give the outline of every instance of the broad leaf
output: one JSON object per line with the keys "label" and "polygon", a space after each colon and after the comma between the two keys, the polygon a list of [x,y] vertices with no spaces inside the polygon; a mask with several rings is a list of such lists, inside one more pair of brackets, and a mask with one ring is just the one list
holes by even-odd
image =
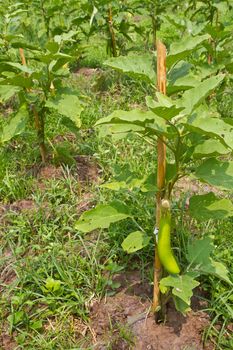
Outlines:
{"label": "broad leaf", "polygon": [[183,275],[169,276],[164,278],[160,280],[160,289],[164,287],[171,287],[172,289],[172,294],[176,296],[182,300],[185,304],[190,305],[191,301],[191,298],[193,294],[192,290],[198,286],[199,282],[194,279],[190,276],[186,274],[187,275]]}
{"label": "broad leaf", "polygon": [[169,96],[178,92],[188,90],[193,88],[194,87],[199,85],[200,83],[201,82],[194,77],[192,76],[186,76],[176,80],[177,81],[173,84],[169,84],[167,87],[167,95]]}
{"label": "broad leaf", "polygon": [[213,194],[215,193],[210,193],[202,195],[198,195],[191,197],[190,201],[190,205],[189,208],[191,216],[198,220],[205,221],[211,219],[224,219],[228,217],[233,216],[233,203],[228,199],[219,199]]}
{"label": "broad leaf", "polygon": [[189,118],[187,122],[187,127],[192,130],[211,137],[215,136],[224,141],[224,143],[232,149],[233,149],[233,126],[225,122],[222,120],[223,119],[210,117],[204,113],[204,115],[202,116],[198,116],[195,118]]}
{"label": "broad leaf", "polygon": [[218,140],[213,139],[209,139],[207,140],[206,140],[200,144],[198,144],[195,148],[193,155],[196,158],[211,157],[221,155],[225,155],[230,153],[230,150],[226,147]]}
{"label": "broad leaf", "polygon": [[150,240],[150,237],[149,237],[144,233],[140,231],[137,231],[130,233],[125,239],[122,244],[122,249],[128,253],[132,253],[137,251],[145,247],[149,244]]}
{"label": "broad leaf", "polygon": [[171,45],[169,54],[167,57],[167,67],[169,68],[175,63],[181,60],[182,60],[190,54],[194,49],[198,48],[200,44],[204,41],[209,39],[210,37],[209,33],[204,35],[194,37],[190,36],[185,37],[177,42],[176,42]]}
{"label": "broad leaf", "polygon": [[28,89],[32,87],[33,83],[32,77],[30,76],[25,76],[25,74],[20,74],[12,76],[11,76],[5,79],[1,79],[0,81],[0,85],[9,85],[14,86],[23,87]]}
{"label": "broad leaf", "polygon": [[[153,122],[156,118],[156,120],[159,119],[153,112],[149,111],[142,111],[138,109],[137,109],[129,111],[119,110],[114,111],[113,113],[106,117],[102,118],[96,122],[96,127],[97,125],[106,124],[112,124],[116,123],[117,124],[128,123],[140,125],[144,125],[147,122]],[[163,125],[165,124],[162,118],[160,118],[162,126]]]}
{"label": "broad leaf", "polygon": [[68,93],[65,92],[54,97],[51,97],[46,103],[46,107],[53,109],[54,109],[60,114],[70,119],[74,122],[77,127],[81,127],[81,121],[80,116],[83,110],[83,108],[82,104],[80,100],[76,94]]}
{"label": "broad leaf", "polygon": [[76,229],[83,232],[89,232],[94,230],[98,228],[108,228],[111,223],[117,222],[127,218],[131,217],[126,206],[120,202],[114,200],[110,205],[106,205],[102,204],[96,206],[95,208],[90,210],[83,213],[76,224]]}
{"label": "broad leaf", "polygon": [[8,100],[16,94],[16,93],[20,91],[20,88],[15,86],[5,85],[0,85],[0,103],[6,102]]}
{"label": "broad leaf", "polygon": [[209,262],[211,262],[207,265],[202,265],[200,270],[203,274],[207,274],[207,275],[211,274],[223,280],[228,283],[228,284],[233,285],[232,281],[230,280],[228,276],[229,272],[225,265],[219,262],[214,261],[210,258]]}
{"label": "broad leaf", "polygon": [[19,63],[9,62],[4,62],[4,64],[8,65],[14,68],[15,68],[20,71],[28,74],[32,74],[34,71],[28,67]]}
{"label": "broad leaf", "polygon": [[29,116],[28,111],[25,105],[23,105],[19,110],[16,115],[12,118],[10,120],[7,124],[3,126],[2,131],[0,135],[0,139],[1,143],[4,143],[11,140],[14,137],[24,132],[27,121]]}
{"label": "broad leaf", "polygon": [[[182,107],[177,108],[175,104],[171,102],[169,98],[162,95],[162,94],[157,93],[158,102],[153,100],[152,97],[148,96],[146,99],[147,107],[157,115],[162,118],[166,120],[169,120],[178,115],[184,108]],[[160,95],[164,96],[163,97],[163,99],[162,100]]]}
{"label": "broad leaf", "polygon": [[205,161],[196,169],[195,176],[202,181],[209,183],[209,184],[220,188],[226,190],[232,190],[233,186],[233,161],[225,162],[219,161],[214,158],[212,158]]}
{"label": "broad leaf", "polygon": [[187,312],[191,311],[191,309],[190,305],[184,302],[183,300],[176,296],[173,296],[173,299],[175,304],[176,310],[180,312],[184,315],[188,313]]}
{"label": "broad leaf", "polygon": [[183,107],[185,108],[184,112],[185,114],[189,114],[203,102],[203,101],[211,92],[213,90],[221,83],[224,78],[224,75],[219,75],[207,79],[205,80],[195,87],[189,90],[185,91],[182,97],[177,104],[178,106]]}
{"label": "broad leaf", "polygon": [[155,84],[156,80],[156,76],[153,64],[153,57],[150,55],[135,56],[131,55],[133,56],[121,56],[116,58],[112,58],[106,61],[105,62],[104,64],[112,68],[128,75],[131,77],[136,78],[140,80],[144,80],[151,83]]}
{"label": "broad leaf", "polygon": [[194,240],[193,242],[188,245],[188,249],[187,258],[190,264],[193,265],[208,265],[209,263],[209,258],[214,249],[214,246],[213,241],[211,237],[208,236],[201,239]]}
{"label": "broad leaf", "polygon": [[[135,126],[145,126],[144,133],[155,135],[159,134],[169,136],[169,126],[166,125],[166,121],[162,118],[156,115],[150,111],[142,111],[137,109],[129,111],[118,110],[113,112],[112,114],[97,121],[96,126],[104,124],[119,124],[123,125],[124,123],[130,126],[127,131],[134,131],[139,131],[137,127],[135,130]],[[117,132],[121,132],[120,131],[117,127]],[[131,129],[131,125],[135,125]],[[170,130],[173,131],[175,130]]]}
{"label": "broad leaf", "polygon": [[183,61],[181,61],[168,72],[167,76],[168,84],[174,85],[175,84],[177,80],[187,77],[188,74],[192,66],[190,63]]}
{"label": "broad leaf", "polygon": [[194,271],[198,271],[201,274],[211,274],[225,281],[230,284],[233,284],[229,279],[228,275],[228,271],[226,267],[222,263],[214,261],[210,256],[214,249],[213,241],[211,237],[205,237],[202,239],[193,241],[192,243],[188,245],[188,251],[187,258],[190,263],[190,265]]}

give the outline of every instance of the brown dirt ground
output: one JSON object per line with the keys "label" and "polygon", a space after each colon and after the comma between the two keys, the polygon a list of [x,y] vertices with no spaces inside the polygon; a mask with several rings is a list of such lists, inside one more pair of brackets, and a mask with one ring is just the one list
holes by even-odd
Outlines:
{"label": "brown dirt ground", "polygon": [[[73,158],[76,160],[77,164],[76,170],[74,172],[74,176],[78,176],[77,177],[80,182],[86,182],[90,183],[91,182],[98,183],[99,181],[99,177],[101,172],[99,167],[94,160],[90,157],[82,155],[78,155]],[[57,167],[53,165],[49,164],[42,167],[38,170],[36,175],[39,181],[43,182],[50,179],[60,179],[64,177],[64,171],[61,165]]]}
{"label": "brown dirt ground", "polygon": [[14,337],[12,337],[8,335],[2,331],[0,330],[1,331],[0,338],[0,349],[3,350],[13,350],[17,348],[17,345],[15,341],[14,342]]}
{"label": "brown dirt ground", "polygon": [[94,76],[92,75],[96,75],[100,70],[96,68],[95,68],[81,67],[83,68],[79,68],[75,73],[79,75],[82,75],[88,78]]}
{"label": "brown dirt ground", "polygon": [[[194,307],[195,311],[191,311],[186,317],[177,312],[172,304],[169,304],[167,310],[167,319],[166,324],[156,324],[153,316],[150,312],[150,307],[151,287],[146,283],[141,281],[138,273],[133,272],[129,275],[120,276],[122,287],[120,291],[114,295],[94,304],[91,313],[91,326],[96,338],[95,347],[96,350],[107,350],[110,343],[113,350],[205,350],[213,350],[212,344],[207,345],[203,348],[202,339],[202,334],[204,329],[208,326],[209,320],[208,315],[201,310],[197,311],[197,307]],[[132,334],[133,343],[128,342],[119,335],[115,329],[119,329],[119,325],[128,328]]]}

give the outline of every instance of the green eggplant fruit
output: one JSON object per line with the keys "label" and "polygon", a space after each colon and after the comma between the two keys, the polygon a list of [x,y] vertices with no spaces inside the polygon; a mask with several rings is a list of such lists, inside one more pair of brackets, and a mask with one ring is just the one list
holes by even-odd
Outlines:
{"label": "green eggplant fruit", "polygon": [[174,256],[171,247],[171,216],[170,211],[167,207],[166,209],[162,208],[159,228],[158,239],[158,252],[159,258],[163,267],[165,268],[165,270],[171,274],[178,274],[180,273],[180,269]]}

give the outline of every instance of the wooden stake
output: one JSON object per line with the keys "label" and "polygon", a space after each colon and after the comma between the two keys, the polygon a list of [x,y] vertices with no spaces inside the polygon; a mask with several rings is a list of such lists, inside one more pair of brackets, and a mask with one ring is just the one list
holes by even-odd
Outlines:
{"label": "wooden stake", "polygon": [[[164,142],[164,138],[158,138],[157,145],[157,186],[158,190],[156,198],[156,226],[159,227],[160,220],[161,206],[161,201],[163,197],[163,192],[165,183],[166,161],[166,146]],[[166,95],[166,48],[159,39],[157,42],[157,79],[158,91]],[[158,256],[157,245],[156,243],[155,248],[155,257],[154,276],[154,280],[153,303],[152,308],[153,312],[156,312],[160,306],[160,297],[159,282],[161,275],[162,269],[160,261]]]}

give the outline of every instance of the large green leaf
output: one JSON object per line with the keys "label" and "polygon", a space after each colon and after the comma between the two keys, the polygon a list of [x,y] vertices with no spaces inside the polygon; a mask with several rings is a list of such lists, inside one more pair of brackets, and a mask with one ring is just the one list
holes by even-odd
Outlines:
{"label": "large green leaf", "polygon": [[0,103],[6,102],[8,100],[12,97],[18,92],[20,91],[20,88],[16,86],[4,85],[0,85]]}
{"label": "large green leaf", "polygon": [[189,208],[191,216],[198,220],[205,221],[211,219],[223,219],[228,217],[233,216],[233,203],[228,199],[220,199],[215,196],[212,192],[207,194],[201,195],[196,195],[190,198],[190,204]]}
{"label": "large green leaf", "polygon": [[33,81],[31,76],[25,76],[25,74],[17,74],[19,75],[14,75],[0,80],[0,85],[8,85],[21,87],[29,89],[30,88],[33,86]]}
{"label": "large green leaf", "polygon": [[213,241],[211,237],[208,236],[201,239],[197,239],[192,242],[188,245],[187,252],[188,250],[187,257],[188,260],[191,265],[204,265],[209,263],[209,258],[214,249],[214,246]]}
{"label": "large green leaf", "polygon": [[194,151],[193,156],[196,158],[211,157],[221,155],[225,155],[230,153],[230,150],[222,144],[219,140],[213,139],[210,139],[206,140],[196,146]]}
{"label": "large green leaf", "polygon": [[11,67],[15,68],[20,71],[28,74],[31,74],[35,71],[31,69],[25,65],[19,64],[21,63],[9,62],[5,62],[3,63]]}
{"label": "large green leaf", "polygon": [[195,176],[199,179],[210,184],[211,185],[227,190],[232,190],[233,188],[233,161],[226,162],[220,161],[214,158],[212,158],[205,161],[196,169]]}
{"label": "large green leaf", "polygon": [[11,140],[14,137],[24,132],[27,121],[29,116],[28,111],[25,105],[23,105],[19,110],[16,115],[12,118],[10,120],[7,124],[4,125],[0,134],[0,139],[1,143],[4,143]]}
{"label": "large green leaf", "polygon": [[[106,117],[102,118],[96,122],[96,126],[103,124],[114,124],[114,123],[118,124],[129,123],[134,124],[143,125],[147,122],[152,122],[156,119],[157,120],[158,119],[153,112],[149,111],[144,111],[137,109],[135,109],[130,111],[118,110],[114,111],[113,113]],[[162,118],[160,118],[161,124],[162,125],[164,125],[164,122]]]}
{"label": "large green leaf", "polygon": [[149,95],[146,99],[146,101],[148,108],[160,117],[166,120],[169,120],[178,115],[184,108],[182,107],[176,107],[176,105],[168,97],[160,93],[156,93],[157,98],[158,102],[152,99]]}
{"label": "large green leaf", "polygon": [[201,270],[202,273],[207,275],[211,274],[223,280],[229,284],[231,285],[233,284],[231,280],[229,279],[228,274],[229,274],[228,270],[225,265],[219,262],[213,261],[214,260],[210,258],[209,262],[211,262],[207,265],[202,265]]}
{"label": "large green leaf", "polygon": [[233,126],[227,123],[223,120],[219,118],[210,117],[204,113],[204,115],[197,116],[196,118],[188,118],[187,125],[187,127],[193,131],[201,133],[211,137],[212,136],[216,137],[216,136],[232,149],[233,149]]}
{"label": "large green leaf", "polygon": [[188,74],[192,66],[190,63],[183,61],[181,61],[176,65],[168,72],[167,76],[168,84],[174,85],[175,84],[177,80],[187,77]]}
{"label": "large green leaf", "polygon": [[146,55],[125,56],[121,56],[116,58],[112,58],[106,61],[105,62],[104,64],[114,69],[126,74],[131,77],[146,81],[155,84],[156,82],[156,76],[153,64],[153,59],[152,55],[144,54]]}
{"label": "large green leaf", "polygon": [[[129,111],[118,110],[113,112],[112,114],[97,121],[96,126],[104,124],[111,124],[109,125],[118,124],[124,125],[123,124],[129,125],[144,126],[145,128],[144,132],[148,134],[155,134],[168,135],[169,133],[168,126],[166,125],[166,121],[162,118],[156,115],[150,111],[143,111],[137,109]],[[136,128],[129,128],[128,131],[133,130]],[[139,131],[137,127],[135,131]],[[117,129],[118,133],[120,131]]]}
{"label": "large green leaf", "polygon": [[102,204],[98,205],[93,209],[90,210],[83,213],[76,224],[76,229],[83,232],[89,232],[94,230],[98,228],[108,228],[111,223],[117,222],[124,219],[131,217],[127,207],[119,201],[113,201],[110,205],[106,205]]}
{"label": "large green leaf", "polygon": [[204,35],[192,37],[193,36],[187,36],[177,42],[173,43],[170,48],[169,54],[167,57],[167,67],[169,68],[175,63],[183,59],[188,56],[191,52],[199,47],[201,43],[210,38],[210,34],[204,34]]}
{"label": "large green leaf", "polygon": [[74,122],[77,127],[81,127],[81,121],[80,116],[83,110],[83,106],[78,96],[74,93],[69,93],[65,92],[53,97],[51,97],[46,103],[46,107],[53,109],[54,109],[60,114],[70,119]]}
{"label": "large green leaf", "polygon": [[176,310],[180,312],[184,315],[188,313],[187,312],[191,311],[191,309],[190,305],[186,303],[181,299],[176,296],[173,296],[173,299],[175,304]]}
{"label": "large green leaf", "polygon": [[148,245],[151,238],[149,237],[144,233],[140,231],[137,231],[130,233],[125,239],[122,244],[122,246],[123,250],[130,254],[139,250],[140,250]]}
{"label": "large green leaf", "polygon": [[185,108],[184,112],[185,114],[189,114],[202,103],[205,98],[223,81],[224,77],[224,75],[217,75],[219,76],[214,76],[209,78],[205,80],[195,87],[184,92],[183,96],[182,97],[177,104],[178,106],[183,107]]}
{"label": "large green leaf", "polygon": [[181,275],[169,276],[164,278],[160,280],[160,288],[162,291],[168,287],[172,287],[172,294],[176,296],[182,300],[185,304],[190,305],[191,301],[191,298],[193,294],[192,290],[199,285],[199,282],[194,279],[190,276],[190,275],[186,274],[185,275]]}
{"label": "large green leaf", "polygon": [[201,82],[194,77],[192,76],[187,75],[189,76],[186,76],[176,80],[175,84],[168,84],[167,89],[167,95],[169,96],[178,92],[188,90],[193,88],[194,87],[199,85],[200,83]]}
{"label": "large green leaf", "polygon": [[228,271],[226,267],[222,263],[214,261],[210,256],[214,249],[213,241],[211,237],[205,237],[201,239],[196,240],[189,244],[187,249],[188,251],[187,258],[190,263],[190,267],[194,268],[197,271],[201,274],[207,274],[207,275],[211,274],[225,281],[230,284],[232,284],[228,276]]}

